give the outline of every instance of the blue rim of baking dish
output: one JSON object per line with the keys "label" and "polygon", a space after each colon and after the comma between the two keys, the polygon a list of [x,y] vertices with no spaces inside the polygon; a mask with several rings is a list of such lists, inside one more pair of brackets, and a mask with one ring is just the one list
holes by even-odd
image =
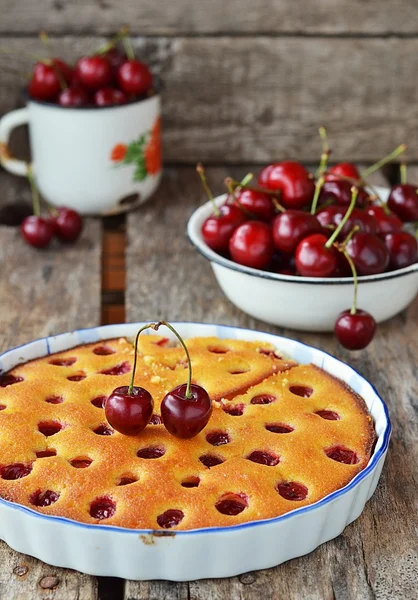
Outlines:
{"label": "blue rim of baking dish", "polygon": [[[289,283],[321,285],[353,285],[352,277],[331,277],[327,278],[321,277],[308,277],[280,274],[252,268],[236,263],[212,250],[203,240],[201,236],[200,231],[196,231],[196,225],[194,221],[196,218],[196,213],[205,207],[212,206],[210,201],[197,208],[190,217],[187,224],[187,235],[192,245],[200,254],[211,262],[232,270],[258,278]],[[418,272],[418,262],[403,268],[373,275],[359,276],[359,284],[383,281],[396,278]],[[225,200],[226,194],[214,198],[218,206]]]}
{"label": "blue rim of baking dish", "polygon": [[[213,527],[168,531],[149,529],[130,529],[117,526],[85,523],[59,516],[43,514],[23,505],[6,500],[0,497],[0,504],[27,514],[32,517],[56,523],[84,528],[91,530],[110,531],[122,534],[147,535],[152,534],[162,538],[211,533],[223,533],[273,524],[313,510],[327,504],[352,490],[367,476],[375,469],[386,452],[388,447],[392,428],[387,405],[381,397],[374,385],[364,378],[357,370],[336,358],[327,352],[292,339],[291,341],[301,347],[315,350],[345,365],[357,376],[368,384],[382,405],[386,421],[385,428],[381,436],[382,440],[381,446],[372,456],[367,466],[361,471],[345,486],[335,491],[314,503],[292,510],[282,515],[268,519],[257,520],[224,527]],[[47,355],[51,354],[49,340],[56,340],[69,334],[98,331],[100,336],[100,332],[120,326],[128,327],[132,326],[139,327],[148,322],[116,324],[87,328],[83,328],[54,336],[46,336],[8,350],[0,355],[0,361],[11,353],[41,341],[45,341],[48,349]],[[268,335],[280,339],[290,339],[267,332],[240,327],[210,323],[194,322],[173,322],[174,327],[180,326],[205,325],[227,330],[238,330]],[[110,338],[100,337],[95,341],[102,341]]]}

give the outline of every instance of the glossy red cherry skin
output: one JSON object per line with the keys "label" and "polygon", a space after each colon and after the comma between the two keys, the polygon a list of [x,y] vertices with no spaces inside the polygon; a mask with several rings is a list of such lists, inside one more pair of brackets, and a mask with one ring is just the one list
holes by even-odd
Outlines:
{"label": "glossy red cherry skin", "polygon": [[418,221],[418,200],[417,187],[410,184],[399,184],[392,187],[387,203],[390,209],[404,222],[414,222]]}
{"label": "glossy red cherry skin", "polygon": [[[325,181],[320,193],[319,200],[319,204],[329,203],[329,202],[338,204],[344,207],[348,207],[351,201],[352,195],[352,183],[348,181],[335,179],[337,180]],[[367,203],[368,195],[363,188],[359,188],[356,204],[358,206],[363,206]]]}
{"label": "glossy red cherry skin", "polygon": [[94,100],[94,104],[97,106],[106,106],[119,105],[127,102],[127,98],[125,94],[120,90],[112,88],[104,88],[99,90],[95,93]]}
{"label": "glossy red cherry skin", "polygon": [[79,213],[66,207],[58,207],[58,215],[52,218],[53,221],[54,233],[62,242],[74,242],[79,236],[83,227],[83,221]]}
{"label": "glossy red cherry skin", "polygon": [[181,384],[175,388],[165,396],[161,404],[161,417],[164,425],[171,435],[184,439],[191,438],[197,435],[207,424],[210,418],[212,411],[212,402],[206,390],[200,386],[195,384],[191,385],[192,398],[186,398],[186,394],[187,384]]}
{"label": "glossy red cherry skin", "polygon": [[301,208],[310,204],[313,198],[315,187],[314,183],[307,170],[299,162],[293,161],[286,161],[268,166],[262,170],[259,176],[258,181],[261,186],[271,190],[281,190],[280,200],[281,204],[287,208]]}
{"label": "glossy red cherry skin", "polygon": [[58,105],[65,107],[80,107],[85,106],[89,104],[89,99],[88,95],[83,88],[79,87],[70,87],[66,88],[59,93],[58,100]]}
{"label": "glossy red cherry skin", "polygon": [[387,213],[382,206],[377,205],[373,205],[368,207],[366,211],[369,215],[373,217],[377,225],[377,232],[381,235],[386,235],[384,234],[400,230],[402,227],[402,222],[395,214],[389,211]]}
{"label": "glossy red cherry skin", "polygon": [[344,347],[350,350],[359,350],[364,348],[370,343],[374,336],[376,329],[376,323],[372,315],[365,311],[357,309],[355,315],[351,314],[350,310],[343,311],[339,316],[336,322],[334,329],[337,338]]}
{"label": "glossy red cherry skin", "polygon": [[360,232],[353,236],[346,246],[347,252],[352,259],[359,275],[371,275],[384,272],[389,263],[389,252],[383,240],[376,235]]}
{"label": "glossy red cherry skin", "polygon": [[279,251],[288,254],[292,254],[301,240],[305,237],[312,233],[321,232],[321,225],[315,216],[303,211],[289,209],[282,213],[278,214],[273,221],[273,240],[275,248]]}
{"label": "glossy red cherry skin", "polygon": [[117,78],[117,74],[118,70],[122,64],[126,62],[127,58],[125,54],[121,52],[118,48],[114,47],[110,49],[103,55],[110,65],[115,79]]}
{"label": "glossy red cherry skin", "polygon": [[40,62],[35,64],[32,77],[28,88],[29,94],[33,99],[45,101],[53,101],[58,95],[61,89],[61,86],[58,73],[53,66]]}
{"label": "glossy red cherry skin", "polygon": [[82,85],[91,90],[96,90],[107,86],[110,82],[112,78],[112,72],[109,62],[102,56],[97,55],[93,56],[80,58],[77,62],[75,70],[75,75],[77,79]]}
{"label": "glossy red cherry skin", "polygon": [[206,244],[213,250],[220,253],[227,253],[229,246],[229,241],[232,235],[238,226],[245,222],[246,218],[242,210],[236,205],[225,204],[219,207],[220,216],[214,214],[207,218],[202,225],[201,233]]}
{"label": "glossy red cherry skin", "polygon": [[266,224],[260,221],[251,221],[241,225],[236,229],[229,242],[229,249],[232,259],[239,264],[258,269],[265,269],[268,265],[273,257],[274,249],[271,228]]}
{"label": "glossy red cherry skin", "polygon": [[339,163],[329,168],[328,172],[325,178],[327,182],[328,181],[332,181],[341,180],[341,177],[345,177],[350,178],[356,180],[360,179],[360,174],[356,166],[353,163],[345,162],[343,163]]}
{"label": "glossy red cherry skin", "polygon": [[415,263],[418,261],[418,243],[416,237],[404,231],[396,231],[385,235],[384,241],[389,251],[389,269],[392,270],[403,268]]}
{"label": "glossy red cherry skin", "polygon": [[152,87],[153,81],[153,76],[147,65],[137,60],[134,59],[128,60],[122,64],[119,68],[117,76],[120,88],[127,94],[141,95],[147,92]]}
{"label": "glossy red cherry skin", "polygon": [[251,214],[246,216],[269,222],[273,218],[275,211],[271,196],[260,191],[249,189],[242,189],[235,196],[236,202]]}
{"label": "glossy red cherry skin", "polygon": [[153,411],[153,400],[151,394],[143,388],[134,386],[131,394],[129,394],[129,386],[122,386],[115,389],[107,399],[105,406],[105,415],[108,422],[115,430],[125,435],[132,436],[138,435],[146,426],[150,421]]}
{"label": "glossy red cherry skin", "polygon": [[[378,226],[374,218],[366,212],[358,208],[354,208],[350,216],[339,234],[339,239],[343,241],[354,226],[358,226],[360,231],[367,233],[371,233],[376,234],[378,231]],[[332,226],[335,228],[339,225],[344,216],[347,211],[346,207],[338,205],[331,205],[319,211],[316,216],[320,224],[324,227]]]}
{"label": "glossy red cherry skin", "polygon": [[337,252],[334,247],[328,248],[324,247],[328,239],[325,235],[317,233],[306,237],[298,244],[295,254],[295,262],[297,271],[300,275],[308,277],[328,277],[336,275],[338,263]]}
{"label": "glossy red cherry skin", "polygon": [[50,242],[53,236],[54,230],[48,220],[38,216],[32,215],[25,218],[20,227],[21,234],[23,238],[28,244],[37,248],[45,248]]}

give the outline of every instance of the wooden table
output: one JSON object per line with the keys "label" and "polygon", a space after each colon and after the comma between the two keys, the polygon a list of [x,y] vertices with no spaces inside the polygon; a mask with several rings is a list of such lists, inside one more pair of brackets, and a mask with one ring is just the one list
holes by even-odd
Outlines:
{"label": "wooden table", "polygon": [[[126,238],[124,232],[125,217],[116,221],[116,232],[112,232],[115,221],[88,219],[82,237],[76,245],[63,247],[56,244],[46,251],[36,251],[23,244],[16,229],[0,226],[1,283],[0,288],[0,351],[36,338],[81,327],[94,326],[118,313],[108,306],[102,307],[103,289],[108,287],[109,269],[118,269],[119,279],[112,292],[113,302],[124,302],[127,321],[159,319],[202,321],[238,325],[288,335],[328,351],[347,362],[372,381],[389,406],[393,425],[392,441],[380,484],[361,516],[336,539],[325,544],[309,555],[269,570],[245,574],[230,579],[177,583],[162,581],[137,582],[87,576],[76,572],[52,567],[15,552],[0,542],[0,599],[20,600],[167,599],[210,600],[329,599],[417,599],[418,563],[416,529],[418,512],[417,435],[418,385],[416,372],[418,355],[418,299],[402,314],[379,327],[375,340],[366,351],[350,354],[339,347],[332,335],[306,334],[272,327],[246,316],[228,302],[218,287],[209,265],[189,244],[184,233],[187,218],[195,207],[203,201],[203,194],[193,168],[168,168],[158,194],[148,205],[126,217]],[[0,172],[0,204],[29,196],[27,183]],[[244,172],[243,168],[217,168],[208,169],[208,177],[219,191],[227,173],[239,178]],[[106,240],[117,237],[120,255],[111,257],[107,248],[102,258],[102,232]],[[123,263],[126,268],[126,291],[123,298]]]}

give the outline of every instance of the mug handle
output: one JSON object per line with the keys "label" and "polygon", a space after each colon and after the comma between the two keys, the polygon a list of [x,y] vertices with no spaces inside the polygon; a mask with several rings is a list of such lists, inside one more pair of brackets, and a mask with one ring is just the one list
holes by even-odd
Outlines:
{"label": "mug handle", "polygon": [[27,169],[28,165],[25,161],[19,160],[10,155],[8,148],[8,144],[11,131],[15,128],[29,122],[29,113],[28,108],[22,108],[8,113],[0,119],[0,162],[3,167],[10,172],[16,175],[27,176]]}

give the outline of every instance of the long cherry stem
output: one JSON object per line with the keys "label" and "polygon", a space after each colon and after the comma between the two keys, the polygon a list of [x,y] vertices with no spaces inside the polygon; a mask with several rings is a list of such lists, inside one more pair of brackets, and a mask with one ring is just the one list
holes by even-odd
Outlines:
{"label": "long cherry stem", "polygon": [[400,181],[403,185],[407,183],[407,166],[405,162],[402,162],[400,165]]}
{"label": "long cherry stem", "polygon": [[190,355],[186,345],[183,339],[173,326],[169,323],[165,321],[160,321],[150,326],[157,332],[159,328],[162,325],[166,326],[177,338],[182,346],[186,354],[188,363],[188,380],[186,389],[185,398],[192,399],[193,395],[191,391],[192,369]]}
{"label": "long cherry stem", "polygon": [[115,47],[120,40],[122,40],[127,37],[128,33],[128,28],[124,27],[110,40],[106,43],[98,48],[94,54],[96,55],[105,54],[110,50]]}
{"label": "long cherry stem", "polygon": [[134,60],[135,56],[133,47],[132,43],[130,39],[127,35],[125,35],[120,39],[122,39],[122,43],[124,47],[125,51],[126,54],[129,60]]}
{"label": "long cherry stem", "polygon": [[136,335],[135,342],[135,352],[134,361],[131,379],[128,389],[128,395],[132,395],[133,391],[135,374],[136,370],[137,360],[137,352],[139,337],[142,332],[147,329],[152,328],[157,324],[154,323],[150,323],[140,328]]}
{"label": "long cherry stem", "polygon": [[407,147],[405,144],[401,144],[393,151],[389,154],[378,161],[366,169],[361,173],[361,179],[368,177],[372,173],[379,169],[385,165],[390,162],[405,151]]}
{"label": "long cherry stem", "polygon": [[314,195],[311,208],[311,214],[314,215],[316,214],[317,206],[320,193],[325,181],[323,176],[321,175],[317,182],[316,182]]}
{"label": "long cherry stem", "polygon": [[343,218],[340,223],[326,243],[325,246],[326,248],[330,248],[337,238],[344,226],[348,220],[355,206],[358,194],[358,189],[354,187],[351,188],[352,196],[350,204]]}
{"label": "long cherry stem", "polygon": [[33,212],[35,216],[40,216],[40,198],[39,193],[34,177],[31,165],[27,163],[27,175],[28,179],[31,189],[32,196]]}
{"label": "long cherry stem", "polygon": [[330,150],[327,137],[327,133],[325,127],[321,126],[319,129],[319,134],[321,138],[322,142],[322,152],[319,166],[315,174],[315,178],[321,176],[326,170],[329,157],[330,153]]}
{"label": "long cherry stem", "polygon": [[356,268],[354,263],[352,259],[344,247],[343,253],[352,271],[354,287],[353,300],[352,306],[350,312],[351,315],[355,315],[357,311],[357,304],[358,282],[358,277]]}
{"label": "long cherry stem", "polygon": [[225,180],[225,184],[228,185],[229,183],[235,188],[240,187],[245,189],[249,189],[253,191],[259,192],[276,197],[280,197],[281,193],[281,190],[271,190],[260,187],[250,186],[252,185],[244,184],[243,182],[239,182],[228,176]]}
{"label": "long cherry stem", "polygon": [[202,164],[198,163],[196,167],[196,170],[199,175],[201,182],[206,193],[213,206],[213,211],[215,216],[218,217],[222,214],[221,213],[215,202],[213,194],[207,182],[204,168]]}
{"label": "long cherry stem", "polygon": [[256,215],[255,215],[249,211],[246,207],[244,207],[238,199],[236,195],[237,190],[241,189],[239,188],[238,187],[234,189],[230,182],[226,182],[228,180],[225,180],[226,185],[226,186],[231,197],[233,202],[234,203],[238,206],[241,211],[250,218],[256,218]]}

